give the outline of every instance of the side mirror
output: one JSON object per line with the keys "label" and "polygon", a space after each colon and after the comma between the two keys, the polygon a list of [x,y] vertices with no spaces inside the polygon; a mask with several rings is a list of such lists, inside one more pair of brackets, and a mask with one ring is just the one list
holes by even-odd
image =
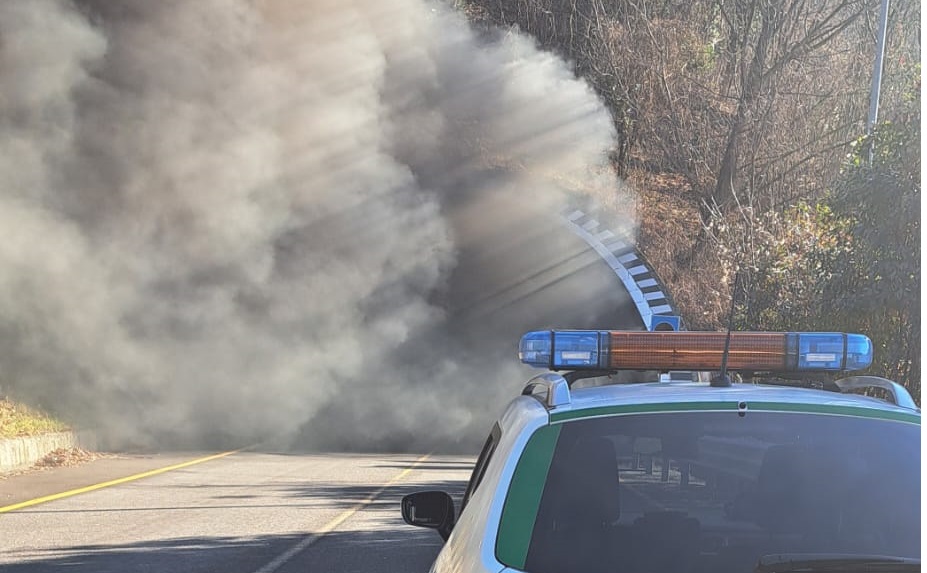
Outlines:
{"label": "side mirror", "polygon": [[453,501],[449,494],[442,491],[423,491],[403,496],[401,503],[401,510],[404,521],[410,525],[421,527],[436,529],[443,539],[447,540],[455,524],[455,509]]}

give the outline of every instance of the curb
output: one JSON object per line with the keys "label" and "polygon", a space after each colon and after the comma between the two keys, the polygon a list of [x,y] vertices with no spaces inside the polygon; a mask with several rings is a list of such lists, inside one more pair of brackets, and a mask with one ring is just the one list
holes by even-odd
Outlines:
{"label": "curb", "polygon": [[96,449],[96,439],[93,431],[69,431],[67,432],[58,432],[22,437],[0,439],[0,474],[29,468],[49,453],[60,448],[71,448]]}

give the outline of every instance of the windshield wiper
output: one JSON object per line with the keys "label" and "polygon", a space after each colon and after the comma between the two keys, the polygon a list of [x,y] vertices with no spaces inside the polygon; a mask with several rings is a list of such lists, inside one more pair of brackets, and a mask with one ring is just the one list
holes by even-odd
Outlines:
{"label": "windshield wiper", "polygon": [[847,571],[855,573],[871,571],[876,572],[911,572],[920,571],[920,559],[878,555],[825,553],[801,554],[772,554],[761,557],[755,569],[756,573],[794,573],[806,571],[813,572]]}

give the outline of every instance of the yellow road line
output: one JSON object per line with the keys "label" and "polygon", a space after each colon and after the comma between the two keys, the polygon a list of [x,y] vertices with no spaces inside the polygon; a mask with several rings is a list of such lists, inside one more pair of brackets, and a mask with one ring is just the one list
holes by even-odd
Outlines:
{"label": "yellow road line", "polygon": [[153,470],[76,489],[33,499],[6,506],[0,508],[0,514],[9,512],[44,503],[77,495],[149,477],[198,464],[228,456],[242,451],[246,448],[224,452]]}
{"label": "yellow road line", "polygon": [[418,458],[414,463],[392,478],[384,485],[353,507],[341,513],[322,527],[316,532],[311,534],[300,542],[259,569],[254,573],[273,573],[295,556],[314,544],[318,540],[336,529],[349,518],[378,499],[386,489],[403,479],[429,458],[431,454],[429,453]]}

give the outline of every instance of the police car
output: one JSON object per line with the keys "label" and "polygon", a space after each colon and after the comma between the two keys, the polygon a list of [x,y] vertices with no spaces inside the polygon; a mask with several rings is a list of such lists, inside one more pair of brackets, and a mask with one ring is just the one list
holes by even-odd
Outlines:
{"label": "police car", "polygon": [[[865,369],[872,361],[872,343],[863,335],[837,333],[540,331],[522,337],[519,355],[523,363],[549,370],[531,380],[495,424],[479,456],[459,508],[445,491],[422,491],[404,497],[401,504],[403,518],[411,525],[437,529],[446,542],[431,570],[438,572],[672,572],[911,571],[920,569],[920,411],[907,391],[897,383],[871,376],[850,376],[833,382],[833,373]],[[657,377],[650,383],[601,385],[581,388],[593,376],[608,376],[623,370],[722,372],[707,381],[703,375]],[[731,383],[728,371],[740,372],[740,381]],[[858,394],[871,388],[885,398]],[[755,375],[774,372],[772,379]]]}

